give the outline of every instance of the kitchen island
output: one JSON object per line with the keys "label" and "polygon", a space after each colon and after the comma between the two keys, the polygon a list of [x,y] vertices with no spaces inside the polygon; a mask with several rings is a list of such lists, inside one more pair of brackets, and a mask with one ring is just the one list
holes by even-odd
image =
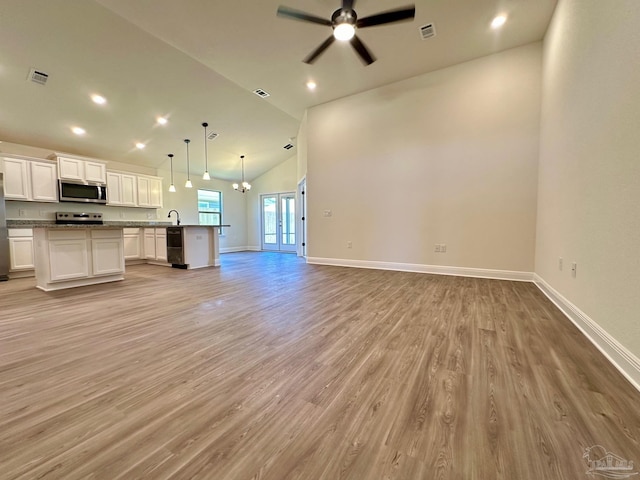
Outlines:
{"label": "kitchen island", "polygon": [[176,225],[167,227],[167,262],[176,268],[193,269],[215,266],[220,266],[219,249],[219,229],[223,227],[230,227],[230,225],[211,226],[205,225]]}
{"label": "kitchen island", "polygon": [[[34,221],[32,223],[24,221],[14,225],[33,228],[34,260],[36,287],[45,291],[50,291],[123,280],[125,276],[124,228],[177,228],[166,222],[109,222],[93,225],[84,224],[76,225]],[[183,261],[175,266],[192,269],[220,265],[219,252],[218,226],[185,225],[179,227],[183,234]],[[167,235],[167,253],[172,250]]]}

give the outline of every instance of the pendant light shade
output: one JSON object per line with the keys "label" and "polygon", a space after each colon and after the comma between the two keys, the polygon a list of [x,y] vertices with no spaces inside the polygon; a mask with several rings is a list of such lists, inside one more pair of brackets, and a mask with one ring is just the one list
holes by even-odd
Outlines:
{"label": "pendant light shade", "polygon": [[208,123],[205,122],[201,124],[204,128],[204,141],[205,163],[205,170],[203,174],[203,180],[210,180],[211,178],[208,169],[208,163],[207,142],[207,131]]}
{"label": "pendant light shade", "polygon": [[190,168],[189,151],[189,147],[190,139],[185,139],[184,141],[186,145],[187,149],[187,180],[185,184],[186,189],[187,188],[191,188],[193,187],[192,183],[190,179]]}
{"label": "pendant light shade", "polygon": [[169,189],[169,192],[176,192],[176,189],[174,184],[173,173],[173,159],[174,155],[172,154],[167,154],[170,159],[170,177],[171,181]]}
{"label": "pendant light shade", "polygon": [[242,182],[241,184],[235,183],[232,185],[234,189],[243,193],[251,189],[251,185],[247,182],[245,181],[244,174],[244,155],[241,155],[241,159],[242,177]]}

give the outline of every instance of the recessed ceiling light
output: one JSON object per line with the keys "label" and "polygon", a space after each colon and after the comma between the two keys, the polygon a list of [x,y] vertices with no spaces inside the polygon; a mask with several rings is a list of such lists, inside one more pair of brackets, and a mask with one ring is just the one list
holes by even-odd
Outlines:
{"label": "recessed ceiling light", "polygon": [[168,123],[168,119],[165,117],[157,117],[157,123],[162,125],[166,125]]}
{"label": "recessed ceiling light", "polygon": [[491,28],[495,29],[499,28],[505,24],[507,18],[506,15],[499,15],[494,18],[491,23]]}
{"label": "recessed ceiling light", "polygon": [[317,84],[313,81],[308,81],[306,85],[309,90],[315,90],[317,86]]}
{"label": "recessed ceiling light", "polygon": [[75,126],[77,127],[72,127],[71,130],[74,134],[79,135],[83,135],[86,133],[85,129]]}
{"label": "recessed ceiling light", "polygon": [[136,143],[136,148],[140,149],[140,150],[144,149],[146,145],[143,143],[140,142]]}
{"label": "recessed ceiling light", "polygon": [[106,104],[107,102],[106,98],[102,96],[97,94],[92,94],[91,97],[92,101],[97,104],[102,105]]}

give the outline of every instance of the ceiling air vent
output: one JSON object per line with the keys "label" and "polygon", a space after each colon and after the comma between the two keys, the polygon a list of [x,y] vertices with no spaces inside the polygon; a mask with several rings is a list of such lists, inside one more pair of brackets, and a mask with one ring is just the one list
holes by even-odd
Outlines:
{"label": "ceiling air vent", "polygon": [[207,137],[209,140],[213,140],[219,136],[219,134],[214,132],[209,132],[211,133],[208,133]]}
{"label": "ceiling air vent", "polygon": [[45,85],[47,81],[49,76],[48,74],[34,68],[31,68],[30,72],[29,73],[28,80],[41,85]]}
{"label": "ceiling air vent", "polygon": [[283,147],[284,149],[289,150],[293,148],[294,146],[293,144],[289,143]]}
{"label": "ceiling air vent", "polygon": [[423,40],[433,37],[436,35],[435,27],[433,23],[419,27],[420,34]]}
{"label": "ceiling air vent", "polygon": [[267,92],[261,89],[255,89],[253,93],[263,98],[270,96],[271,95]]}

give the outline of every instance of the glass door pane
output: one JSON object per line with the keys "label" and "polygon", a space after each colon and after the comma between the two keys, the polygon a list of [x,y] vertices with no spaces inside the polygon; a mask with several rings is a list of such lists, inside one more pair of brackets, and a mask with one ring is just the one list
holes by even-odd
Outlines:
{"label": "glass door pane", "polygon": [[292,192],[285,194],[280,194],[280,208],[281,244],[280,249],[284,251],[295,251],[296,242],[295,235],[295,196]]}
{"label": "glass door pane", "polygon": [[278,218],[277,205],[278,207],[277,195],[262,195],[262,239],[262,248],[265,250],[279,250],[278,233]]}

